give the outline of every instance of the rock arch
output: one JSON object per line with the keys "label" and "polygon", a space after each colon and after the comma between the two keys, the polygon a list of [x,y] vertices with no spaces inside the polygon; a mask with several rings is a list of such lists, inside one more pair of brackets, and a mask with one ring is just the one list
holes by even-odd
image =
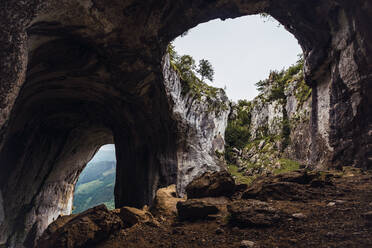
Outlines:
{"label": "rock arch", "polygon": [[6,243],[11,247],[32,246],[34,240],[51,220],[68,209],[71,191],[78,174],[100,145],[114,141],[117,148],[118,168],[115,201],[117,206],[128,205],[139,206],[150,203],[157,185],[170,183],[174,178],[176,167],[176,137],[162,78],[161,60],[169,41],[198,24],[217,18],[223,19],[266,12],[281,22],[298,40],[304,51],[307,83],[313,87],[312,140],[312,158],[314,166],[337,166],[346,164],[371,168],[372,158],[371,104],[372,36],[369,30],[372,13],[372,3],[360,0],[355,1],[333,0],[322,1],[258,0],[206,0],[184,1],[94,0],[78,1],[74,0],[22,1],[4,0],[0,4],[0,186],[3,197],[5,218],[0,224],[0,244]]}

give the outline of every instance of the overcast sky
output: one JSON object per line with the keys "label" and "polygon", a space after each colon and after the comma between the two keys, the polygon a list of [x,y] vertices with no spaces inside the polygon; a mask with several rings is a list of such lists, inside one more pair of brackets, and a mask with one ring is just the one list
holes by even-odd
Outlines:
{"label": "overcast sky", "polygon": [[246,99],[251,100],[258,94],[254,85],[257,82],[268,77],[270,70],[280,70],[291,65],[297,61],[297,55],[302,52],[300,47],[296,39],[273,19],[269,21],[258,16],[247,16],[234,19],[229,19],[224,21],[218,20],[214,20],[207,23],[201,24],[195,28],[190,30],[186,36],[177,38],[173,43],[177,52],[181,55],[188,54],[194,57],[196,62],[203,58],[209,60],[213,65],[215,72],[215,78],[212,85],[221,88],[227,87],[227,94],[229,98],[235,101],[239,99]]}

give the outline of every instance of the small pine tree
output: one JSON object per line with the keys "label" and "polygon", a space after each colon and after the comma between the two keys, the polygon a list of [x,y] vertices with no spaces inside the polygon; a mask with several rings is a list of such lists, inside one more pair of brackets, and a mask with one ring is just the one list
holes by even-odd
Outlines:
{"label": "small pine tree", "polygon": [[211,64],[208,60],[203,59],[199,61],[199,66],[197,70],[197,72],[201,75],[202,79],[203,82],[205,77],[206,78],[210,81],[212,82],[213,80],[214,74],[214,70]]}

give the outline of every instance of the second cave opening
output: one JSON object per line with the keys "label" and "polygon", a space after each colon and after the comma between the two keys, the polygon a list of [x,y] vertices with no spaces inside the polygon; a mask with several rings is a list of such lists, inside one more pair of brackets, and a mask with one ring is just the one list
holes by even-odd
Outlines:
{"label": "second cave opening", "polygon": [[108,209],[115,209],[114,193],[116,170],[116,164],[115,147],[112,143],[101,147],[92,159],[87,165],[81,173],[75,187],[72,213],[75,214],[80,213],[88,209],[101,204],[105,204]]}

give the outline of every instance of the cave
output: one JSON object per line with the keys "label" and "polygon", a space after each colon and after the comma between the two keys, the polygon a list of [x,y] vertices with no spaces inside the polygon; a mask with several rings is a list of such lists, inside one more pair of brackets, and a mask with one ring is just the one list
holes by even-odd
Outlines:
{"label": "cave", "polygon": [[85,1],[18,1],[6,0],[1,2],[0,21],[0,149],[0,244],[9,247],[31,247],[49,223],[62,214],[68,214],[71,210],[71,195],[78,175],[100,146],[109,143],[116,143],[117,177],[115,189],[115,206],[120,207],[125,205],[139,207],[151,203],[155,191],[159,186],[175,183],[177,171],[177,142],[183,135],[175,130],[175,121],[172,117],[163,82],[162,61],[167,46],[170,41],[196,25],[217,18],[225,19],[254,14],[269,13],[297,38],[304,52],[306,81],[313,91],[311,130],[312,147],[311,152],[313,167],[336,167],[346,164],[364,168],[372,168],[372,112],[371,107],[372,36],[370,31],[372,4],[364,0],[352,1],[335,0],[319,1],[272,1],[268,0],[226,1],[166,1],[107,1],[103,0]]}

